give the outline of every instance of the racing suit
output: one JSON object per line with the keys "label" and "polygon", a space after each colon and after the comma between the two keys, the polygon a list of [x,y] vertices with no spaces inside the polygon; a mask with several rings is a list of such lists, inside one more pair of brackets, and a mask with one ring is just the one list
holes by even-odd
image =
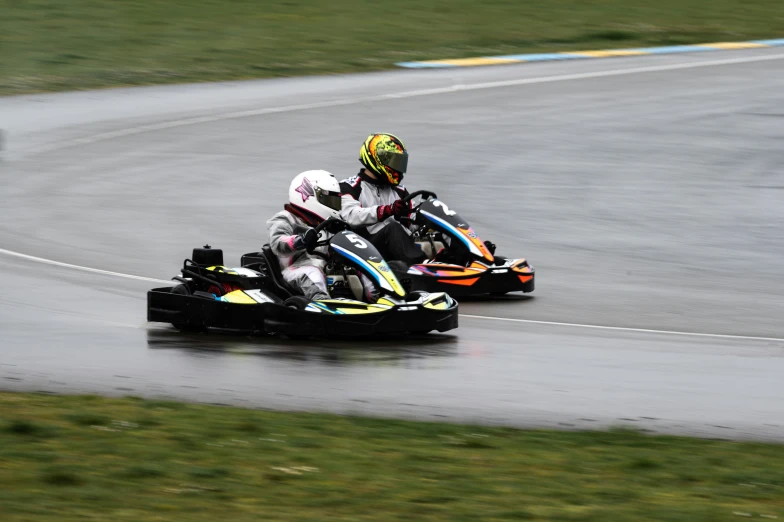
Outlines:
{"label": "racing suit", "polygon": [[366,175],[363,168],[357,175],[340,182],[342,206],[340,217],[354,228],[356,232],[369,240],[386,260],[397,260],[409,265],[425,262],[425,254],[414,241],[408,230],[391,216],[385,215],[384,207],[406,197],[408,193],[402,185],[395,186],[380,183]]}
{"label": "racing suit", "polygon": [[[282,276],[285,281],[302,292],[310,300],[329,299],[326,277],[324,271],[327,262],[323,259],[309,254],[302,243],[302,237],[311,227],[303,216],[289,205],[285,205],[284,210],[277,213],[266,222],[270,237],[270,247],[273,253],[278,257],[282,272]],[[327,255],[328,247],[317,247],[315,250]],[[326,231],[322,231],[322,238],[333,236]]]}

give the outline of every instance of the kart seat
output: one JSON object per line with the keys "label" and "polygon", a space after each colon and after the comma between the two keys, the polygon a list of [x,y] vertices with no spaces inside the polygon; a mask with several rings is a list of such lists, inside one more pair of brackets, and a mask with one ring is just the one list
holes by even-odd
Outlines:
{"label": "kart seat", "polygon": [[265,244],[262,248],[262,252],[268,268],[269,275],[273,283],[281,293],[281,297],[285,299],[289,297],[303,295],[302,293],[290,285],[283,279],[281,269],[277,257],[273,253],[269,245]]}

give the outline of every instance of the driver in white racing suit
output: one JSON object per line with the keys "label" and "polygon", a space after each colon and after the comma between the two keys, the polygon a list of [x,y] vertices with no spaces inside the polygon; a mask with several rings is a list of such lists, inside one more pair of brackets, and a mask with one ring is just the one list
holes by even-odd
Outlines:
{"label": "driver in white racing suit", "polygon": [[387,261],[396,260],[409,265],[425,262],[427,256],[397,219],[408,217],[412,206],[401,201],[409,194],[400,183],[406,171],[408,159],[408,154],[400,139],[391,134],[377,133],[369,136],[361,146],[359,159],[364,167],[358,174],[341,182],[342,207],[340,215],[355,231],[370,241]]}
{"label": "driver in white racing suit", "polygon": [[[331,173],[323,170],[312,170],[301,173],[292,180],[289,189],[289,202],[284,205],[284,210],[277,213],[267,221],[270,238],[270,248],[278,258],[284,280],[311,301],[330,299],[325,272],[326,260],[309,252],[318,252],[324,255],[328,254],[328,246],[315,246],[320,239],[314,228],[329,218],[338,218],[341,207],[341,199],[338,182]],[[375,285],[365,274],[360,274],[364,295],[368,302],[376,302],[380,294]],[[322,241],[335,235],[329,226],[320,232]]]}
{"label": "driver in white racing suit", "polygon": [[[319,238],[314,228],[326,219],[339,217],[341,206],[339,184],[331,173],[321,170],[310,170],[302,173],[295,177],[289,186],[289,203],[284,205],[284,210],[279,212],[267,221],[270,238],[270,249],[278,257],[284,280],[293,287],[301,291],[310,300],[330,299],[324,269],[327,262],[322,258],[310,254],[308,250],[313,249]],[[315,251],[327,254],[327,247],[316,247]],[[324,239],[331,237],[331,233],[325,230],[321,232]]]}

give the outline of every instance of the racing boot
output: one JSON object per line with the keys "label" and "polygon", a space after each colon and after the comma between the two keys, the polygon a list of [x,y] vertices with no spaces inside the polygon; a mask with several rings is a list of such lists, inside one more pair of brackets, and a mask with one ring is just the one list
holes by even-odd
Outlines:
{"label": "racing boot", "polygon": [[360,278],[364,291],[364,296],[368,303],[372,304],[377,302],[380,296],[380,292],[377,288],[374,282],[369,279],[364,273],[360,273]]}
{"label": "racing boot", "polygon": [[408,294],[411,290],[411,279],[406,275],[409,269],[409,265],[402,261],[398,260],[391,260],[386,262],[398,279],[406,294]]}
{"label": "racing boot", "polygon": [[327,300],[332,299],[330,298],[332,297],[325,293],[319,293],[315,294],[312,299],[312,301]]}
{"label": "racing boot", "polygon": [[404,273],[408,271],[409,267],[407,264],[402,261],[396,260],[392,260],[387,262],[388,266],[395,272],[400,272]]}
{"label": "racing boot", "polygon": [[498,256],[495,254],[496,250],[496,245],[489,241],[484,241],[484,243],[487,248],[494,257],[494,264],[497,266],[502,266],[507,262],[507,258],[502,256]]}
{"label": "racing boot", "polygon": [[448,252],[445,246],[437,252],[435,254],[431,262],[437,262],[446,263],[448,258]]}

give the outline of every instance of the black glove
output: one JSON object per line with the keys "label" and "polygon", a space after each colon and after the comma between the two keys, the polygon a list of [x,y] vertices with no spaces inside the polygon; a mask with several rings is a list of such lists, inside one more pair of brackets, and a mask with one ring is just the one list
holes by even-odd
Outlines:
{"label": "black glove", "polygon": [[347,224],[341,220],[337,220],[333,218],[329,218],[326,223],[325,228],[329,233],[336,234],[343,230],[347,230],[348,228]]}
{"label": "black glove", "polygon": [[318,240],[318,235],[314,228],[309,228],[304,234],[300,236],[302,246],[310,253],[315,247]]}
{"label": "black glove", "polygon": [[484,243],[485,245],[492,255],[494,255],[495,254],[496,246],[495,244],[489,241],[484,241]]}

